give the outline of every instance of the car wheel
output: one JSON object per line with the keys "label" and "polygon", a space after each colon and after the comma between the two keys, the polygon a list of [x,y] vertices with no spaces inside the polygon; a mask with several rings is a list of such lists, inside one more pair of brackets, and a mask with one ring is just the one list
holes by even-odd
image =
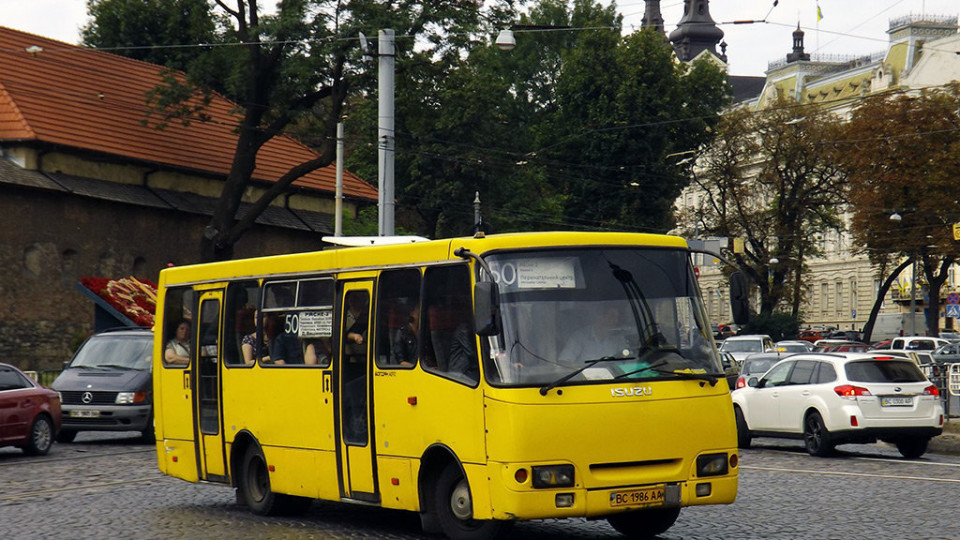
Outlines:
{"label": "car wheel", "polygon": [[141,435],[139,441],[146,444],[152,444],[156,442],[155,432],[154,419],[152,412],[151,413],[146,424],[145,430],[141,431]]}
{"label": "car wheel", "polygon": [[737,434],[737,443],[739,448],[745,449],[750,448],[752,439],[750,432],[741,409],[738,407],[734,407],[736,420]]}
{"label": "car wheel", "polygon": [[27,443],[23,448],[24,452],[30,455],[43,455],[47,454],[52,446],[55,437],[53,424],[50,418],[44,414],[36,416],[30,429],[29,436]]}
{"label": "car wheel", "polygon": [[271,490],[268,470],[264,456],[259,446],[251,445],[246,451],[243,458],[236,501],[242,501],[255,513],[259,515],[293,515],[302,513],[308,509],[312,503],[312,498],[277,494]]}
{"label": "car wheel", "polygon": [[896,440],[896,445],[898,450],[904,458],[911,459],[915,459],[921,457],[927,450],[929,439],[920,437],[922,438],[904,438]]}
{"label": "car wheel", "polygon": [[821,416],[818,412],[812,412],[805,417],[804,426],[804,440],[806,449],[810,455],[821,457],[830,456],[833,452],[834,448],[829,431],[826,429]]}
{"label": "car wheel", "polygon": [[77,431],[71,430],[64,430],[62,429],[59,433],[56,438],[57,442],[64,443],[68,443],[73,442],[77,435]]}
{"label": "car wheel", "polygon": [[680,513],[680,507],[674,508],[664,508],[633,511],[612,515],[607,518],[608,523],[616,530],[628,538],[637,539],[645,539],[652,538],[668,530],[676,521]]}
{"label": "car wheel", "polygon": [[467,480],[459,467],[455,464],[450,464],[443,471],[436,482],[434,492],[434,509],[441,528],[447,537],[465,540],[488,540],[502,537],[506,534],[513,522],[500,520],[475,520],[472,516],[472,498]]}

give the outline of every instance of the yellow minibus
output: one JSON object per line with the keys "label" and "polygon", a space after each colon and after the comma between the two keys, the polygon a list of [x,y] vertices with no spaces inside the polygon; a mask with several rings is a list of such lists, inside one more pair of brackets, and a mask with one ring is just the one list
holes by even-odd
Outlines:
{"label": "yellow minibus", "polygon": [[154,352],[155,443],[161,472],[189,481],[218,483],[236,488],[237,500],[258,514],[301,513],[316,499],[418,511],[425,531],[472,539],[498,537],[515,521],[548,518],[607,519],[616,530],[631,538],[650,538],[670,528],[684,506],[733,503],[737,490],[738,456],[732,403],[695,278],[690,249],[682,238],[649,234],[557,232],[495,235],[359,247],[169,268],[160,273]]}

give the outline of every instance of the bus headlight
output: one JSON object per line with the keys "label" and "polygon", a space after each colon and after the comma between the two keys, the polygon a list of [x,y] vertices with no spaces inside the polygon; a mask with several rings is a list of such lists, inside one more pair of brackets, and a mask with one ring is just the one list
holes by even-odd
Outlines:
{"label": "bus headlight", "polygon": [[717,454],[709,454],[698,456],[696,462],[697,476],[702,477],[724,475],[728,473],[727,453],[719,453]]}
{"label": "bus headlight", "polygon": [[532,484],[534,488],[546,488],[569,487],[574,486],[575,481],[573,465],[552,465],[548,466],[536,466],[532,467]]}

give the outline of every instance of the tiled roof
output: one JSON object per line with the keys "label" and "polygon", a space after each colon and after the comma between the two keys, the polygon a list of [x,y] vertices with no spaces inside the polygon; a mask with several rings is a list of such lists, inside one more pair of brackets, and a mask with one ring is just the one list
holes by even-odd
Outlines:
{"label": "tiled roof", "polygon": [[[5,159],[0,159],[0,189],[7,187],[38,189],[71,194],[77,196],[139,206],[173,210],[208,216],[212,215],[217,201],[212,198],[186,192],[149,188],[142,185],[127,184],[54,173],[43,173],[36,171],[25,170]],[[292,209],[278,206],[268,206],[256,219],[257,224],[328,234],[334,233],[333,215],[318,212]],[[251,205],[243,203],[239,210],[239,216],[244,215]]]}
{"label": "tiled roof", "polygon": [[[100,51],[72,45],[6,28],[0,26],[0,141],[33,141],[113,155],[153,164],[227,176],[237,140],[234,128],[241,118],[234,112],[236,105],[221,96],[215,96],[205,113],[212,118],[206,122],[195,121],[184,127],[179,121],[171,121],[165,129],[141,125],[146,113],[145,94],[159,82],[162,67]],[[259,151],[254,179],[274,182],[292,167],[317,156],[315,152],[292,138],[283,136],[274,138]],[[302,177],[293,185],[329,192],[335,192],[335,169],[332,165]],[[345,170],[344,196],[377,200],[377,189]],[[30,53],[27,48],[40,46],[42,51]]]}

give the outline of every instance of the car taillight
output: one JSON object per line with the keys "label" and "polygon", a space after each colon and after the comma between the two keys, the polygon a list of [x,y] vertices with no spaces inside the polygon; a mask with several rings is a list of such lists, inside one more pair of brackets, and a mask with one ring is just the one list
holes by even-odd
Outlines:
{"label": "car taillight", "polygon": [[926,387],[923,392],[923,395],[935,396],[939,396],[939,391],[938,387],[934,385],[929,385],[931,386]]}
{"label": "car taillight", "polygon": [[851,385],[842,385],[834,388],[834,392],[839,396],[844,397],[871,396],[871,392],[865,388]]}
{"label": "car taillight", "polygon": [[743,388],[746,386],[746,382],[744,377],[740,376],[737,380],[735,386],[736,389]]}

